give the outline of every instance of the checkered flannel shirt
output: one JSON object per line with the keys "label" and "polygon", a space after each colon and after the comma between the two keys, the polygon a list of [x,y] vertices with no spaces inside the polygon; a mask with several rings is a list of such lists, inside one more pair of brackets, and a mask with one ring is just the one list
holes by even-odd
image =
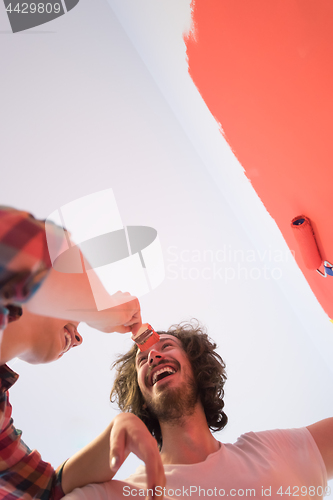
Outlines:
{"label": "checkered flannel shirt", "polygon": [[17,318],[19,314],[19,307],[14,310],[7,309],[6,304],[19,304],[26,301],[36,290],[52,265],[51,264],[46,240],[45,229],[45,223],[36,219],[29,213],[16,210],[12,208],[0,206],[0,329],[4,329],[9,321]]}
{"label": "checkered flannel shirt", "polygon": [[[37,289],[51,267],[45,232],[45,223],[34,218],[31,214],[6,207],[0,206],[0,330],[4,329],[8,323],[17,319],[22,315],[20,304],[28,300]],[[62,466],[56,473],[49,463],[42,462],[40,454],[36,451],[31,451],[21,439],[21,431],[15,429],[11,416],[12,410],[8,397],[8,390],[16,381],[19,376],[4,364],[0,369],[0,500],[29,499],[60,499],[64,494],[61,487],[61,478]],[[59,231],[59,246],[63,233]],[[55,229],[55,238],[58,237]]]}
{"label": "checkered flannel shirt", "polygon": [[16,500],[19,498],[24,500],[37,499],[45,500],[50,499],[56,500],[61,499],[64,495],[61,485],[61,481],[62,465],[56,472],[50,464],[43,461],[39,453],[35,450],[31,451],[21,438],[21,432],[14,427],[12,417],[11,419],[12,408],[9,402],[8,390],[16,381],[19,376],[6,365],[0,366],[0,500]]}

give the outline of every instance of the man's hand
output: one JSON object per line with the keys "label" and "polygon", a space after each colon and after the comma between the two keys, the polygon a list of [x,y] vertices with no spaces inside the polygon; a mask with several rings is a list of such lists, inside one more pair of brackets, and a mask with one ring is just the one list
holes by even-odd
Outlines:
{"label": "man's hand", "polygon": [[136,416],[130,413],[122,413],[113,419],[110,440],[110,460],[111,470],[116,472],[131,452],[132,452],[145,463],[147,476],[147,488],[154,490],[156,486],[164,487],[166,482],[163,466],[156,441],[150,433],[144,423]]}
{"label": "man's hand", "polygon": [[115,417],[106,429],[92,442],[72,457],[65,463],[62,475],[62,487],[65,494],[69,493],[74,489],[90,483],[98,483],[111,480],[131,451],[145,462],[147,475],[147,488],[152,489],[157,486],[164,487],[166,482],[164,471],[156,440],[152,436],[142,421],[134,415],[129,413],[122,413]]}

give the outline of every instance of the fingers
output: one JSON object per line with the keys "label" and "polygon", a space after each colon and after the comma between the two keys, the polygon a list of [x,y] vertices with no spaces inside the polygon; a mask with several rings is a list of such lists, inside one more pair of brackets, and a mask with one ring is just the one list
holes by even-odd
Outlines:
{"label": "fingers", "polygon": [[112,430],[110,436],[110,465],[113,472],[117,471],[127,457],[129,453],[133,452],[136,456],[144,462],[146,466],[148,496],[152,498],[156,487],[164,488],[166,480],[163,466],[156,441],[152,436],[142,421],[134,415],[129,413],[119,414],[114,420]]}
{"label": "fingers", "polygon": [[139,299],[135,299],[127,304],[131,306],[131,309],[127,312],[131,315],[123,324],[124,327],[130,327],[130,331],[132,331],[132,333],[136,333],[136,332],[142,325],[141,311],[140,304],[138,300]]}
{"label": "fingers", "polygon": [[110,439],[110,465],[112,472],[116,473],[124,461],[127,456],[125,458],[125,446],[126,430],[123,428],[120,429],[113,425],[111,432]]}
{"label": "fingers", "polygon": [[153,438],[144,424],[142,423],[146,432],[144,432],[140,429],[133,431],[129,441],[130,451],[134,453],[140,459],[144,462],[146,467],[147,481],[148,497],[150,498],[154,497],[155,487],[164,488],[166,481],[164,471],[156,440]]}
{"label": "fingers", "polygon": [[131,331],[133,335],[136,335],[140,329],[142,325],[142,321],[140,316],[140,321],[131,326]]}
{"label": "fingers", "polygon": [[138,322],[141,318],[141,311],[139,310],[133,312],[132,316],[129,321],[128,320],[124,326],[129,326],[133,324]]}
{"label": "fingers", "polygon": [[131,328],[132,327],[127,327],[123,325],[119,325],[112,328],[112,331],[123,334],[124,333],[128,333],[132,331]]}
{"label": "fingers", "polygon": [[157,444],[154,438],[152,438],[154,442],[148,447],[148,443],[144,443],[145,450],[143,454],[145,458],[141,458],[145,463],[146,467],[147,481],[148,497],[151,498],[155,495],[155,488],[158,486],[160,490],[163,489],[166,483],[165,475],[163,466],[158,449]]}
{"label": "fingers", "polygon": [[142,323],[141,316],[141,309],[139,300],[135,297],[131,295],[127,292],[124,293],[119,291],[112,296],[117,304],[112,309],[116,308],[123,317],[123,326],[127,327],[138,323]]}
{"label": "fingers", "polygon": [[106,333],[115,332],[124,333],[131,332],[133,325],[138,325],[138,329],[142,325],[140,304],[138,299],[127,292],[118,292],[112,296],[114,303],[112,307],[97,312],[94,318],[86,322],[90,326]]}
{"label": "fingers", "polygon": [[130,320],[125,323],[124,326],[129,326],[133,327],[135,324],[135,327],[138,329],[142,326],[141,311],[139,311],[135,313]]}
{"label": "fingers", "polygon": [[138,299],[134,296],[133,296],[128,292],[123,292],[119,291],[112,295],[111,296],[115,304],[115,306],[128,303],[129,302],[134,301],[138,301]]}

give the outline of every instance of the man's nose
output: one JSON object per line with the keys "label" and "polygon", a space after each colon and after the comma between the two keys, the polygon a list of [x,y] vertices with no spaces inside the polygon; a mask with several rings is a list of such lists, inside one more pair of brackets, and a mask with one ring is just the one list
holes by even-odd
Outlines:
{"label": "man's nose", "polygon": [[154,361],[161,359],[162,357],[160,353],[154,349],[152,349],[149,354],[148,359],[148,364],[150,365],[154,363]]}

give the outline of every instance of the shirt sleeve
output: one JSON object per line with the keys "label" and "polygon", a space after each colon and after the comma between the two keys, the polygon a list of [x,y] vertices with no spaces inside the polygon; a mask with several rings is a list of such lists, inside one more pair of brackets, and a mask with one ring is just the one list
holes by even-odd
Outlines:
{"label": "shirt sleeve", "polygon": [[[6,383],[12,384],[10,377],[17,376],[14,372],[7,371],[7,377],[3,375],[1,380],[0,407],[0,498],[6,500],[15,500],[18,498],[25,500],[29,500],[33,498],[44,500],[50,499],[55,500],[61,499],[64,495],[61,485],[62,465],[56,472],[49,463],[43,461],[39,453],[35,450],[31,451],[21,438],[21,432],[15,428],[11,416],[12,412],[12,408],[9,402],[8,392],[6,389]],[[1,367],[3,371],[7,367]]]}
{"label": "shirt sleeve", "polygon": [[280,464],[282,462],[286,465],[286,470],[292,471],[294,480],[296,477],[301,485],[313,485],[320,487],[324,492],[327,485],[327,474],[325,464],[318,448],[311,434],[305,426],[304,428],[288,429],[279,429],[254,433],[252,432],[241,436],[240,440],[244,439],[247,445],[259,446],[263,455],[267,454],[270,460],[277,456]]}

